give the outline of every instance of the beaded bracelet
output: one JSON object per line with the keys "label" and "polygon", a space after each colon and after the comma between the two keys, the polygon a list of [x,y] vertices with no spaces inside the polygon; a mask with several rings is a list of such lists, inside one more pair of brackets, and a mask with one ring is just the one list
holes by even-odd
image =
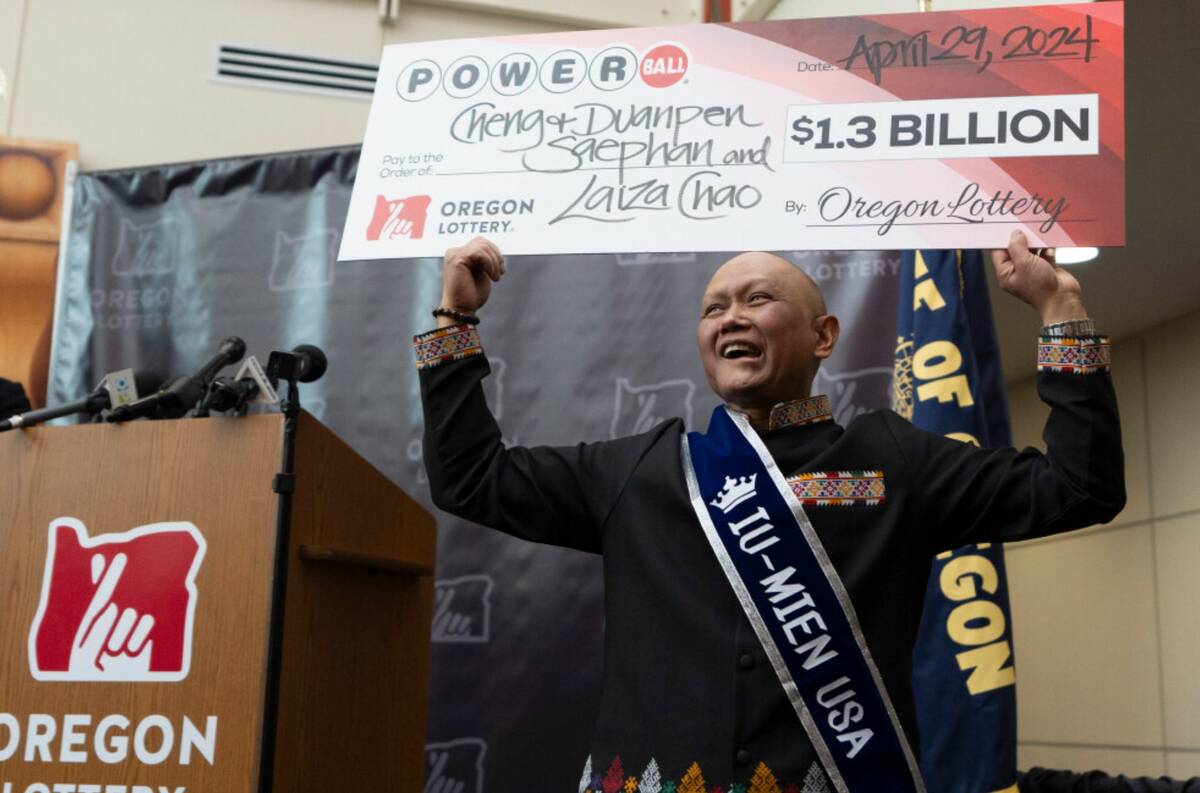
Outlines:
{"label": "beaded bracelet", "polygon": [[479,324],[480,319],[477,315],[458,311],[454,309],[446,307],[438,307],[431,312],[434,317],[446,317],[454,320],[460,323],[475,325]]}

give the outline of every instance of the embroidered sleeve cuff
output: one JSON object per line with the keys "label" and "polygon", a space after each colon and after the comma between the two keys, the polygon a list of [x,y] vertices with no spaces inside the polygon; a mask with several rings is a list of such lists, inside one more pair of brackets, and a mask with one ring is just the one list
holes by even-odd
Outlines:
{"label": "embroidered sleeve cuff", "polygon": [[1076,374],[1092,374],[1109,371],[1111,367],[1111,355],[1109,338],[1101,336],[1074,338],[1060,338],[1043,336],[1039,339],[1037,367],[1039,372],[1050,372]]}
{"label": "embroidered sleeve cuff", "polygon": [[461,324],[420,334],[414,337],[413,342],[418,370],[432,367],[448,362],[482,354],[483,352],[477,329],[472,325]]}

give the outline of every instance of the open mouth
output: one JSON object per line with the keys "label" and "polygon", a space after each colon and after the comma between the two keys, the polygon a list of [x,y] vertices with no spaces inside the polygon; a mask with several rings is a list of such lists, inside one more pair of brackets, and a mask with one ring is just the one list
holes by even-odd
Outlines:
{"label": "open mouth", "polygon": [[758,359],[762,357],[762,350],[755,345],[745,342],[730,342],[723,345],[719,348],[719,354],[722,359],[732,360],[751,359]]}

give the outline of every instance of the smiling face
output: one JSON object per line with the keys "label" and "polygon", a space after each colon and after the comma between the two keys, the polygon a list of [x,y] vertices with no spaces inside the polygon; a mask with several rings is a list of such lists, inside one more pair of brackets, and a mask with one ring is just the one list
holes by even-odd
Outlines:
{"label": "smiling face", "polygon": [[729,405],[751,413],[767,411],[777,403],[807,396],[820,361],[831,353],[838,334],[837,319],[827,314],[818,288],[801,270],[782,258],[762,252],[741,253],[723,265],[712,277],[702,302],[698,334],[700,355],[711,388]]}

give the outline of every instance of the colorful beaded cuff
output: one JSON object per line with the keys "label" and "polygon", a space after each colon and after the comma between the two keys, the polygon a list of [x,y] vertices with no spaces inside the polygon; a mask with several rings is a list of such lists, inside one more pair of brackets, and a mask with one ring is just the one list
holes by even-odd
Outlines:
{"label": "colorful beaded cuff", "polygon": [[769,430],[779,429],[783,427],[807,425],[822,421],[830,420],[832,416],[829,399],[824,394],[778,404],[772,408],[769,418]]}
{"label": "colorful beaded cuff", "polygon": [[1076,374],[1091,374],[1108,371],[1111,367],[1111,350],[1108,338],[1103,336],[1079,338],[1059,338],[1043,336],[1039,338],[1037,368],[1039,372],[1050,372]]}
{"label": "colorful beaded cuff", "polygon": [[882,470],[864,471],[839,471],[803,473],[787,479],[788,483],[802,506],[870,506],[882,504],[886,499],[885,483]]}
{"label": "colorful beaded cuff", "polygon": [[478,331],[471,325],[462,324],[435,330],[414,336],[413,343],[418,369],[430,368],[447,362],[462,359],[483,353]]}

